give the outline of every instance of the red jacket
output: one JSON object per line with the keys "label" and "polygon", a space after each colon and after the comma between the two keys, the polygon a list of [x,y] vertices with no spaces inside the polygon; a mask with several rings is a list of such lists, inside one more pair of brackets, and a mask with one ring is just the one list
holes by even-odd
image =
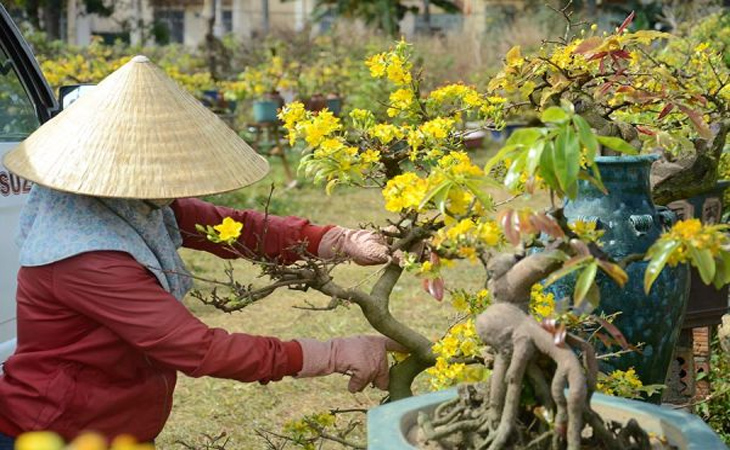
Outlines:
{"label": "red jacket", "polygon": [[[173,391],[178,370],[192,377],[209,376],[239,380],[267,382],[298,373],[302,366],[301,348],[296,342],[234,333],[208,327],[196,318],[178,301],[160,286],[156,277],[125,252],[97,251],[82,254],[44,266],[20,268],[17,295],[18,347],[4,365],[0,383],[0,432],[12,436],[33,430],[53,430],[69,440],[84,430],[98,431],[111,438],[122,433],[132,434],[142,441],[152,440],[159,434],[171,411]],[[315,255],[321,237],[328,228],[315,226],[301,218],[265,216],[257,212],[217,207],[195,199],[176,200],[173,206],[184,240],[183,246],[208,251],[227,258],[234,256],[223,247],[212,244],[195,232],[195,223],[216,225],[228,215],[244,224],[241,242],[255,249],[262,230],[266,229],[263,251],[270,256],[279,255],[289,262],[297,257],[285,249],[307,239],[309,251]]]}

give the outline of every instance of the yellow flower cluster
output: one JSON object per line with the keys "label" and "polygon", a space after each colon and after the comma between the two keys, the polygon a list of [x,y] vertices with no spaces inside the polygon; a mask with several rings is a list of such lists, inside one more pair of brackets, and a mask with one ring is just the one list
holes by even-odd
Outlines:
{"label": "yellow flower cluster", "polygon": [[574,222],[569,224],[569,228],[582,240],[587,241],[598,242],[605,232],[605,230],[597,230],[597,222],[591,221],[578,220]]}
{"label": "yellow flower cluster", "polygon": [[373,78],[380,78],[387,77],[390,81],[399,86],[409,85],[413,80],[411,72],[412,66],[409,60],[408,55],[408,44],[402,39],[394,49],[388,52],[381,53],[374,55],[367,60],[365,64],[370,69],[370,73]]}
{"label": "yellow flower cluster", "polygon": [[414,103],[415,99],[415,94],[413,90],[409,88],[401,88],[392,92],[389,97],[390,104],[387,113],[389,117],[394,117],[403,111],[408,111]]}
{"label": "yellow flower cluster", "polygon": [[326,137],[342,128],[340,121],[332,112],[324,109],[304,123],[300,122],[299,125],[306,141],[310,146],[315,147],[321,144]]}
{"label": "yellow flower cluster", "polygon": [[281,56],[272,56],[265,62],[259,65],[253,66],[248,66],[243,72],[238,75],[238,83],[233,85],[233,96],[238,99],[255,98],[259,98],[265,94],[293,87],[296,83],[289,74],[298,73],[298,63],[294,62],[286,64]]}
{"label": "yellow flower cluster", "polygon": [[383,144],[388,144],[395,139],[402,139],[404,135],[403,131],[398,127],[394,125],[385,123],[381,123],[373,126],[367,130],[368,134],[372,137],[377,139]]}
{"label": "yellow flower cluster", "polygon": [[709,250],[712,255],[715,256],[721,253],[722,249],[730,244],[730,239],[724,231],[728,228],[723,225],[703,225],[699,219],[694,218],[692,219],[678,221],[669,232],[663,235],[660,239],[663,241],[677,241],[681,244],[670,256],[668,262],[671,265],[688,262],[690,259],[690,249],[697,250]]}
{"label": "yellow flower cluster", "polygon": [[284,126],[288,133],[288,137],[290,145],[293,146],[297,138],[296,125],[305,119],[306,113],[303,103],[299,102],[293,102],[286,105],[277,116],[284,122]]}
{"label": "yellow flower cluster", "polygon": [[425,139],[433,141],[439,141],[447,138],[453,130],[455,123],[455,119],[446,117],[439,117],[426,122],[421,125],[419,129]]}
{"label": "yellow flower cluster", "polygon": [[546,318],[549,318],[555,315],[555,299],[553,293],[545,293],[543,285],[539,283],[532,285],[529,308],[531,314],[536,320],[540,321]]}
{"label": "yellow flower cluster", "polygon": [[452,293],[452,306],[458,311],[469,315],[474,316],[484,311],[491,302],[491,295],[486,289],[482,289],[475,293],[470,293],[463,290],[457,290]]}
{"label": "yellow flower cluster", "polygon": [[627,398],[640,398],[644,386],[632,367],[625,371],[619,370],[615,370],[608,375],[600,373],[596,385],[596,390],[604,394],[612,396],[619,396]]}
{"label": "yellow flower cluster", "polygon": [[[453,216],[464,215],[474,202],[474,195],[464,188],[465,184],[476,177],[483,177],[482,169],[474,165],[466,153],[454,151],[440,158],[436,166],[426,179],[420,178],[417,174],[410,172],[399,175],[388,181],[383,191],[383,195],[386,201],[386,210],[398,212],[408,209],[419,209],[427,193],[447,181],[453,182],[446,199],[446,204],[449,214],[448,220],[452,220]],[[474,212],[480,212],[482,207],[478,205]]]}
{"label": "yellow flower cluster", "polygon": [[120,435],[113,439],[111,443],[107,442],[106,438],[96,433],[89,432],[83,433],[76,438],[66,446],[63,439],[54,432],[46,431],[36,431],[22,434],[16,439],[15,446],[15,450],[154,450],[155,446],[150,443],[138,443],[136,439],[130,435]]}
{"label": "yellow flower cluster", "polygon": [[399,212],[408,209],[419,209],[419,205],[426,196],[428,182],[412,172],[407,172],[389,180],[383,190],[383,195],[386,202],[385,207],[388,211]]}
{"label": "yellow flower cluster", "polygon": [[440,104],[451,102],[452,103],[459,103],[468,108],[481,108],[487,101],[472,87],[461,84],[451,84],[439,88],[433,91],[429,94],[429,98]]}
{"label": "yellow flower cluster", "polygon": [[304,105],[300,102],[293,102],[284,106],[278,115],[279,119],[283,121],[285,129],[287,130],[289,141],[293,145],[297,138],[301,137],[312,147],[318,147],[328,137],[335,132],[342,129],[342,125],[339,118],[334,115],[331,111],[325,109],[315,114],[305,110]]}
{"label": "yellow flower cluster", "polygon": [[477,219],[473,218],[466,218],[459,221],[454,225],[443,228],[438,231],[432,240],[432,244],[438,249],[446,250],[455,253],[459,256],[468,259],[473,262],[477,262],[477,255],[489,247],[493,247],[497,246],[503,242],[503,235],[500,227],[495,221],[482,218]]}
{"label": "yellow flower cluster", "polygon": [[468,319],[467,321],[454,325],[441,340],[433,345],[432,349],[437,357],[435,365],[425,371],[431,376],[430,383],[432,390],[440,390],[459,383],[483,381],[489,373],[483,365],[467,365],[464,361],[481,355],[482,342],[476,332],[473,319]]}
{"label": "yellow flower cluster", "polygon": [[284,424],[283,431],[295,444],[305,450],[315,450],[319,448],[317,441],[320,436],[320,432],[335,426],[336,422],[335,414],[328,412],[305,415],[302,419],[290,421]]}

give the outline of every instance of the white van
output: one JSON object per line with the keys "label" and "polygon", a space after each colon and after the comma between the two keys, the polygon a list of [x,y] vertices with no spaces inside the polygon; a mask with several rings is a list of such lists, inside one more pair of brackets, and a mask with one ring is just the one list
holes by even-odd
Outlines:
{"label": "white van", "polygon": [[[0,3],[0,158],[24,139],[57,111],[57,102],[41,71],[29,47],[20,34],[5,8]],[[18,267],[18,250],[15,244],[16,229],[20,210],[26,199],[31,186],[30,182],[11,174],[0,162],[0,373],[2,369],[2,363],[14,351],[16,332],[16,309],[15,304],[16,278]]]}

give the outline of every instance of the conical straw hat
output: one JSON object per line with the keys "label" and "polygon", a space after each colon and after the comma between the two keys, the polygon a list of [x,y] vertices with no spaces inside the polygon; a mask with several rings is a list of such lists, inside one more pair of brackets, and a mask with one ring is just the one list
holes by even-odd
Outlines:
{"label": "conical straw hat", "polygon": [[95,88],[41,127],[5,156],[3,163],[9,170],[40,185],[67,192],[103,197],[154,199],[189,197],[230,191],[256,182],[268,173],[268,163],[219,118],[181,88],[160,69],[143,56],[136,56],[106,78]]}

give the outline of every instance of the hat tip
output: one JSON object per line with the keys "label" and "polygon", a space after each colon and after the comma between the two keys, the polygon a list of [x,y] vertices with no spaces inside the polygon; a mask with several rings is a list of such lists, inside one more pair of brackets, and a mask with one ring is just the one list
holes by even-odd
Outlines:
{"label": "hat tip", "polygon": [[134,56],[131,60],[131,62],[138,63],[149,63],[150,61],[146,56],[142,55],[136,55],[138,56]]}

